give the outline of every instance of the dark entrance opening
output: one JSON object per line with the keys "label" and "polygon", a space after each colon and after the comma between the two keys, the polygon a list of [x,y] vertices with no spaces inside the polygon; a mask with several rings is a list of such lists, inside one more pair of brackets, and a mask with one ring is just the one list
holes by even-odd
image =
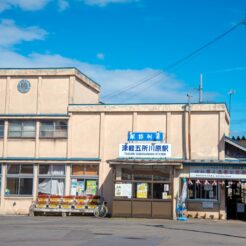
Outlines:
{"label": "dark entrance opening", "polygon": [[246,220],[246,181],[237,181],[235,180],[231,181],[227,180],[226,182],[225,180],[225,188],[226,186],[225,193],[226,204],[227,214],[227,219]]}

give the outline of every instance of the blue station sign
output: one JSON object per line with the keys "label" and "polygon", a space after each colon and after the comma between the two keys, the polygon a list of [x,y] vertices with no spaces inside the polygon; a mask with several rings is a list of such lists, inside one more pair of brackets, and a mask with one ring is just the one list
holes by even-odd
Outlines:
{"label": "blue station sign", "polygon": [[128,141],[163,141],[163,132],[128,132]]}

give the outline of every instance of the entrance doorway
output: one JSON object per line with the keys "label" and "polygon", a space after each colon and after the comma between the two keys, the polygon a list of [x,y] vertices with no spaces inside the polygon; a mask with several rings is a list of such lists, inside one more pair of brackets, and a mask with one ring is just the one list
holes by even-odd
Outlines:
{"label": "entrance doorway", "polygon": [[246,181],[233,180],[233,181],[226,180],[225,183],[225,188],[226,186],[225,193],[226,204],[227,214],[227,219],[231,219],[246,220]]}

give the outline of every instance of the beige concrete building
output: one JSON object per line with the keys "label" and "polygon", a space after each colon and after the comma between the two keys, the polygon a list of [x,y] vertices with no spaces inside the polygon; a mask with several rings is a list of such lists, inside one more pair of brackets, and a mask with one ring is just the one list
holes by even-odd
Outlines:
{"label": "beige concrete building", "polygon": [[[189,111],[189,104],[101,104],[99,100],[100,86],[75,68],[59,68],[55,69],[0,69],[0,106],[1,204],[0,213],[26,214],[33,200],[40,194],[67,195],[92,195],[99,194],[105,198],[113,215],[124,216],[175,218],[176,201],[181,192],[182,183],[181,178],[185,177],[188,181],[188,198],[187,202],[188,214],[195,217],[226,218],[227,209],[226,204],[227,190],[224,182],[239,181],[243,179],[244,166],[240,166],[243,162],[239,159],[231,159],[225,155],[225,136],[229,136],[230,118],[225,104],[192,104]],[[157,133],[163,133],[163,140],[150,142],[153,146],[169,148],[168,157],[148,158],[127,158],[118,152],[124,143],[146,143],[142,141],[128,141],[128,133]],[[242,172],[241,176],[206,175],[215,172],[224,173],[228,167],[237,173],[239,165]]]}

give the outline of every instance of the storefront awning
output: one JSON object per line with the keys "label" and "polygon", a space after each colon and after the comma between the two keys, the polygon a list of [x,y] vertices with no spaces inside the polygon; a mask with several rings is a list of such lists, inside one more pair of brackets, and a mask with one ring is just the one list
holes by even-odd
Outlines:
{"label": "storefront awning", "polygon": [[107,160],[107,163],[111,165],[109,166],[120,165],[147,165],[145,166],[153,165],[157,165],[164,166],[162,165],[170,166],[174,166],[182,168],[183,166],[183,159],[146,159],[138,158],[140,159],[124,158],[116,158],[118,159]]}

